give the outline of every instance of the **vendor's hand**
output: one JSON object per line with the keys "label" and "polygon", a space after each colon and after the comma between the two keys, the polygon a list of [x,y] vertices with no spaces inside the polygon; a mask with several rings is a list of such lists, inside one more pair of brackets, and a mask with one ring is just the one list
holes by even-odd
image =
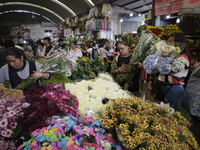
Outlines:
{"label": "vendor's hand", "polygon": [[126,68],[124,67],[119,67],[118,69],[119,73],[123,73],[127,72]]}
{"label": "vendor's hand", "polygon": [[137,62],[133,64],[135,65],[139,68],[141,69],[143,66],[143,64],[139,62]]}
{"label": "vendor's hand", "polygon": [[148,87],[151,91],[152,87],[152,81],[149,81],[148,83]]}
{"label": "vendor's hand", "polygon": [[34,82],[38,79],[42,77],[44,75],[42,73],[35,71],[34,70],[32,75],[31,75],[30,79],[34,79]]}

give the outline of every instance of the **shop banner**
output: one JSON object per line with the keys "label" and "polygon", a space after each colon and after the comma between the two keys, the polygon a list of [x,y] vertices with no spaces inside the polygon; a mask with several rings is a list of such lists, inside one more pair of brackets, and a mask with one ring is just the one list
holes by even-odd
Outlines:
{"label": "shop banner", "polygon": [[189,4],[190,3],[198,2],[198,0],[189,0]]}
{"label": "shop banner", "polygon": [[170,14],[178,13],[180,12],[180,8],[182,8],[182,4],[183,0],[155,0],[155,16],[165,15]]}
{"label": "shop banner", "polygon": [[22,90],[10,89],[4,88],[0,88],[0,95],[6,95],[4,96],[14,97],[19,100],[20,99],[21,99],[23,95],[23,91]]}

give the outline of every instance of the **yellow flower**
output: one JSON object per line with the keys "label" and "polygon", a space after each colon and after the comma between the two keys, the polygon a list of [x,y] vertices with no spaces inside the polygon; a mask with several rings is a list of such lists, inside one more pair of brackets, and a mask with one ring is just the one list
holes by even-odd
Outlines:
{"label": "yellow flower", "polygon": [[100,59],[104,59],[103,58],[99,56]]}
{"label": "yellow flower", "polygon": [[102,61],[103,66],[105,66],[104,62]]}

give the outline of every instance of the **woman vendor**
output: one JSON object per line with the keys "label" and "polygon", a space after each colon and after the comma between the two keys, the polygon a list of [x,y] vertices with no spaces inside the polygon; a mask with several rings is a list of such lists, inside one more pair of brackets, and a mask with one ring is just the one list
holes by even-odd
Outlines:
{"label": "woman vendor", "polygon": [[24,94],[25,94],[33,88],[38,88],[39,84],[39,81],[36,81],[36,80],[40,78],[48,79],[52,76],[48,73],[43,73],[37,72],[41,67],[42,66],[40,63],[36,62],[27,61],[23,51],[15,47],[9,47],[11,48],[7,49],[5,56],[8,63],[9,64],[4,65],[0,70],[0,88],[5,88],[4,83],[7,81],[9,81],[9,86],[12,90],[13,89],[19,85],[23,80],[25,80],[30,77],[31,79],[35,79],[35,84],[30,85],[27,90],[24,90]]}
{"label": "woman vendor", "polygon": [[[128,67],[125,67],[127,66],[123,64],[127,64],[128,65],[130,61],[132,54],[131,55],[130,50],[126,42],[122,41],[121,41],[119,42],[118,42],[117,46],[118,52],[119,50],[120,55],[114,58],[113,61],[111,71],[111,73],[114,77],[118,75],[119,74],[123,73],[128,72]],[[139,91],[139,73],[136,73],[132,79],[132,85],[128,87],[128,90],[131,92],[135,92]],[[137,63],[134,64],[137,65],[138,68],[142,68],[142,63],[137,62]],[[121,85],[122,87],[124,86],[122,85]]]}

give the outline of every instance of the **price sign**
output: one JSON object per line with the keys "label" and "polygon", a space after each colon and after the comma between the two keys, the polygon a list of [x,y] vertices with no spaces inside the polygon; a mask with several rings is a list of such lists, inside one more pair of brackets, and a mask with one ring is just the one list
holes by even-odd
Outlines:
{"label": "price sign", "polygon": [[4,90],[4,88],[0,88],[0,94],[3,95],[11,97],[14,97],[19,100],[20,99],[21,99],[23,95],[23,91],[22,90],[8,89],[5,88]]}

